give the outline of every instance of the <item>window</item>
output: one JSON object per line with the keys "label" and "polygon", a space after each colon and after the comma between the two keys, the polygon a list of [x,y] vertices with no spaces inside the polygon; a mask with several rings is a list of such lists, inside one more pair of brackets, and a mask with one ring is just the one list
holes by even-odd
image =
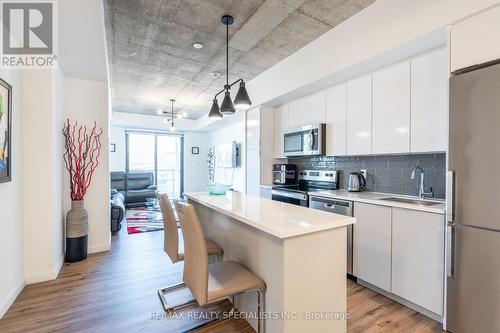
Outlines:
{"label": "window", "polygon": [[155,181],[159,191],[167,194],[171,199],[179,197],[183,190],[183,183],[182,179],[183,171],[182,159],[183,153],[183,137],[179,135],[166,134],[162,133],[138,132],[127,132],[127,172],[153,172]]}

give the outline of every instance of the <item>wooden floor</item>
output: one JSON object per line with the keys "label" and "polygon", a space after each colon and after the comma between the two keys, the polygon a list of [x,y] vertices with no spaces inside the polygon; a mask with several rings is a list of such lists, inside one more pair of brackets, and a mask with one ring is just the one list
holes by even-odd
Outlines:
{"label": "wooden floor", "polygon": [[[157,288],[179,282],[181,278],[182,265],[172,265],[162,250],[163,242],[163,232],[155,232],[130,235],[123,230],[112,238],[112,248],[110,252],[91,255],[86,261],[72,264],[65,264],[56,280],[27,286],[22,292],[0,323],[0,332],[90,332],[94,333],[123,332],[182,332],[201,319],[193,318],[192,313],[200,313],[200,309],[187,308],[181,312],[183,319],[165,317],[157,292]],[[349,281],[348,286],[348,309],[350,316],[347,332],[441,332],[439,324],[391,300]],[[254,332],[244,320],[229,320],[205,328],[196,332],[212,333],[235,332],[241,333]],[[203,308],[207,311],[227,311],[230,307],[230,302],[224,302]]]}

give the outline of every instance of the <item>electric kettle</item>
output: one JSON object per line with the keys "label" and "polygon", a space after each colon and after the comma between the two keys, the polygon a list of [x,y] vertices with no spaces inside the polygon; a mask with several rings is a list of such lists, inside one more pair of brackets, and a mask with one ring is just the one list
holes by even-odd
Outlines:
{"label": "electric kettle", "polygon": [[353,192],[357,192],[364,191],[366,188],[366,180],[362,173],[357,172],[353,172],[349,174],[348,187],[348,191]]}

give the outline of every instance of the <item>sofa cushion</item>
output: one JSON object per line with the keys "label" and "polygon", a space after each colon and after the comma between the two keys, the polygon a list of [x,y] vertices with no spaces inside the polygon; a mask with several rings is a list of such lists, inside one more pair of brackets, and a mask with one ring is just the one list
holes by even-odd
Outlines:
{"label": "sofa cushion", "polygon": [[150,171],[145,173],[128,173],[127,176],[127,191],[132,190],[140,190],[147,189],[149,185],[153,185],[153,175]]}
{"label": "sofa cushion", "polygon": [[127,204],[138,203],[144,203],[146,202],[146,198],[155,198],[156,196],[156,191],[154,190],[128,190],[126,193],[127,200]]}
{"label": "sofa cushion", "polygon": [[111,172],[110,175],[111,185],[111,189],[115,189],[120,192],[120,191],[124,191],[126,190],[125,177],[125,173],[123,172]]}

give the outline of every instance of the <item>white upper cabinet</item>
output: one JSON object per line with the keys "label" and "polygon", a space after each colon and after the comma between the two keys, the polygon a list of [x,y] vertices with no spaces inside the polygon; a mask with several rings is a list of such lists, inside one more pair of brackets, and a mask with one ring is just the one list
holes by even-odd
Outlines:
{"label": "white upper cabinet", "polygon": [[347,116],[346,91],[346,83],[343,83],[326,90],[326,156],[339,156],[346,155]]}
{"label": "white upper cabinet", "polygon": [[446,151],[448,138],[447,126],[448,94],[447,53],[445,47],[412,59],[411,64],[411,152],[425,152]]}
{"label": "white upper cabinet", "polygon": [[423,307],[439,315],[443,315],[444,277],[444,227],[445,223],[443,215],[393,208],[392,213],[392,220],[393,226],[392,233],[392,293]]}
{"label": "white upper cabinet", "polygon": [[259,149],[260,147],[260,107],[258,107],[247,111],[246,116],[246,150],[253,149]]}
{"label": "white upper cabinet", "polygon": [[274,138],[274,155],[273,153],[274,158],[285,158],[284,151],[284,132],[289,128],[288,123],[288,104],[285,104],[276,108],[274,112],[274,128],[273,132]]}
{"label": "white upper cabinet", "polygon": [[385,68],[377,71],[373,75],[373,112],[372,129],[373,133],[372,150],[373,154],[394,153],[404,153],[410,151],[410,62],[406,61]]}
{"label": "white upper cabinet", "polygon": [[300,98],[289,103],[289,128],[292,129],[299,128],[303,126],[312,124],[321,123],[325,123],[326,119],[325,106],[325,92],[321,90],[321,92]]}
{"label": "white upper cabinet", "polygon": [[499,36],[500,26],[500,5],[487,11],[467,19],[451,26],[450,31],[451,69],[452,73],[457,70],[495,60],[500,58],[500,40]]}
{"label": "white upper cabinet", "polygon": [[367,154],[371,154],[371,149],[372,101],[372,86],[371,75],[366,75],[347,82],[346,86],[347,130],[347,138],[346,149],[348,155]]}

